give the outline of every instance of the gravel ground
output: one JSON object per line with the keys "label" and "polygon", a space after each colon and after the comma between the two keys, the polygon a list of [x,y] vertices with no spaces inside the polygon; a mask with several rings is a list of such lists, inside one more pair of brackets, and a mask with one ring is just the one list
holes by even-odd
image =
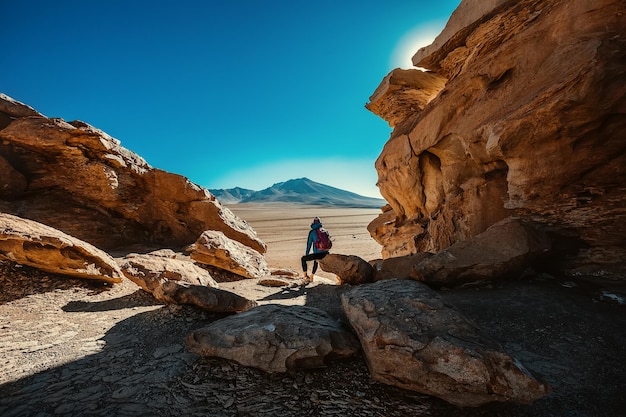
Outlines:
{"label": "gravel ground", "polygon": [[[626,408],[624,371],[626,367],[626,316],[624,307],[598,288],[579,282],[563,282],[550,278],[500,284],[487,287],[442,292],[443,298],[480,326],[539,379],[551,385],[553,393],[531,405],[493,404],[477,408],[457,408],[437,399],[372,382],[362,357],[332,364],[324,369],[272,375],[227,361],[201,358],[186,351],[183,340],[188,333],[222,317],[184,306],[163,305],[129,281],[111,287],[94,282],[59,277],[7,263],[0,263],[0,362],[0,415],[5,416],[127,416],[333,416],[622,416]],[[307,288],[275,288],[259,286],[254,280],[224,283],[223,287],[264,303],[306,304],[321,308],[336,316],[341,315],[339,297],[344,288],[322,279]],[[613,287],[610,294],[624,294]]]}

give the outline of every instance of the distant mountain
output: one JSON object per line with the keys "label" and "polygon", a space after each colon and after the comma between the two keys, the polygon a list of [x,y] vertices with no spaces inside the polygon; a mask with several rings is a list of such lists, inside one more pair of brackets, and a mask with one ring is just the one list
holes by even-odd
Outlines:
{"label": "distant mountain", "polygon": [[220,200],[223,204],[235,204],[249,197],[256,192],[253,190],[237,187],[229,189],[210,189],[209,191]]}
{"label": "distant mountain", "polygon": [[386,200],[362,196],[358,194],[315,182],[307,178],[301,178],[275,184],[270,187],[260,191],[255,191],[239,188],[210,190],[223,204],[281,202],[308,205],[315,205],[362,208],[379,208],[386,204]]}

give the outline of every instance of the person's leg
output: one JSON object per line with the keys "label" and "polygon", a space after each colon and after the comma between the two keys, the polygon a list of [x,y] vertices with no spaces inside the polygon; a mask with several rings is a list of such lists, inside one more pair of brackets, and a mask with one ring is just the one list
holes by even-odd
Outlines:
{"label": "person's leg", "polygon": [[302,256],[301,259],[302,269],[304,274],[306,275],[307,271],[307,263],[306,256]]}
{"label": "person's leg", "polygon": [[316,274],[314,273],[316,272],[318,267],[318,262],[316,261],[323,258],[328,254],[325,252],[320,252],[322,253],[317,253],[313,254],[314,256],[314,261],[313,265],[312,274]]}

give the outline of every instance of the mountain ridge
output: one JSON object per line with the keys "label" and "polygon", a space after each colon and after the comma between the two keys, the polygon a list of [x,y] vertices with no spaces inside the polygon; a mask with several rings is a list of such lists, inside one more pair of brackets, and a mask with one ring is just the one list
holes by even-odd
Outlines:
{"label": "mountain ridge", "polygon": [[210,189],[209,191],[213,194],[224,204],[255,203],[265,203],[276,202],[339,207],[364,208],[379,208],[387,203],[384,199],[363,196],[355,193],[319,183],[305,177],[276,183],[265,189],[258,191],[237,187],[229,189]]}

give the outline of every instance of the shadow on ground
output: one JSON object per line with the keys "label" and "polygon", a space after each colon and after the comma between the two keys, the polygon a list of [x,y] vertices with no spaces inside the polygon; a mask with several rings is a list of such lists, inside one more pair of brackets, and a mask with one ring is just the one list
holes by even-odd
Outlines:
{"label": "shadow on ground", "polygon": [[[442,297],[497,340],[541,380],[551,385],[554,392],[531,405],[495,404],[469,409],[455,407],[431,397],[390,387],[371,381],[362,357],[336,363],[324,369],[271,375],[227,361],[201,358],[186,351],[183,341],[188,333],[224,316],[211,315],[192,308],[168,305],[135,315],[118,323],[105,334],[103,350],[75,361],[0,386],[0,415],[5,416],[106,416],[170,416],[193,415],[229,416],[299,416],[303,415],[384,416],[610,416],[621,415],[626,406],[623,396],[626,386],[623,374],[626,364],[626,318],[623,306],[596,302],[592,298],[553,282],[514,282],[488,288],[445,291]],[[278,290],[264,301],[278,300],[282,297],[306,295],[306,304],[323,309],[333,316],[341,317],[339,295],[349,288],[329,285]],[[85,312],[113,308],[122,300],[97,303],[70,303],[63,309],[67,312]]]}

